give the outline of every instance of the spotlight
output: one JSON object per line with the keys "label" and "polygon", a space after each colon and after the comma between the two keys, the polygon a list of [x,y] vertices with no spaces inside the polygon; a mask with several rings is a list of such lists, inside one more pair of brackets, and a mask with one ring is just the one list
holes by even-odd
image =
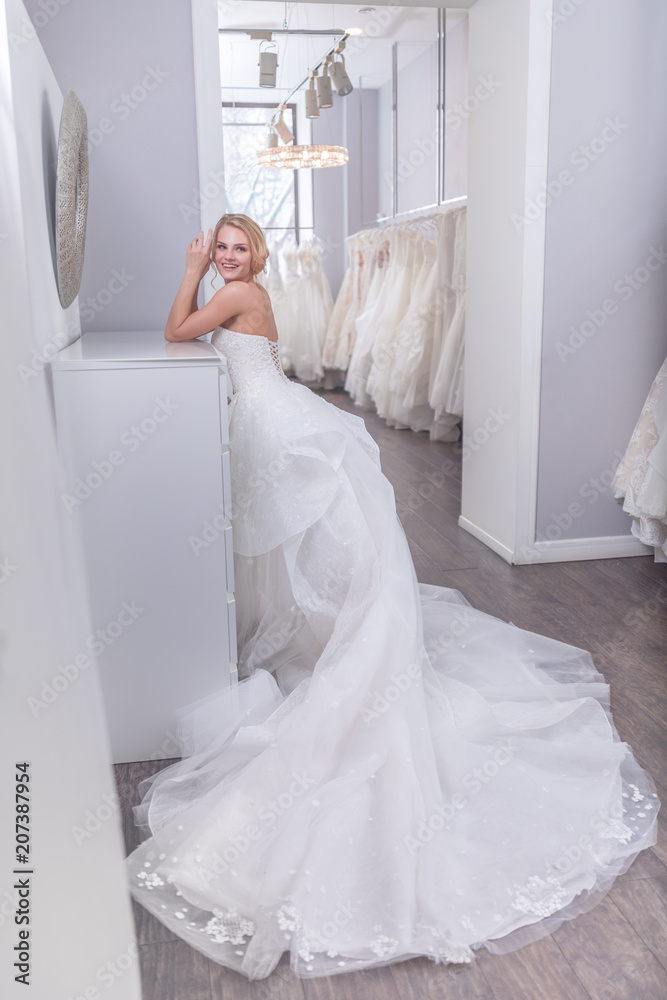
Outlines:
{"label": "spotlight", "polygon": [[334,61],[332,79],[337,91],[338,95],[342,97],[348,95],[353,89],[353,85],[345,69],[344,57],[341,55],[339,61]]}
{"label": "spotlight", "polygon": [[316,70],[313,74],[311,74],[309,87],[305,94],[305,111],[306,117],[312,119],[320,117],[317,96],[315,89],[314,77],[316,76],[317,72]]}
{"label": "spotlight", "polygon": [[316,78],[318,94],[318,100],[320,109],[332,108],[333,104],[332,89],[330,77],[328,75],[328,68],[330,61],[330,57],[327,57],[323,64],[322,76]]}
{"label": "spotlight", "polygon": [[271,129],[268,136],[267,147],[265,147],[270,149],[278,147],[278,136],[276,132],[272,129]]}
{"label": "spotlight", "polygon": [[[262,51],[261,47],[262,43],[260,41],[259,63],[258,63],[260,71],[259,78],[259,87],[275,88],[276,84],[277,52]],[[275,43],[269,41],[269,44],[275,47]]]}
{"label": "spotlight", "polygon": [[275,123],[275,129],[285,144],[288,144],[294,141],[294,137],[287,126],[284,122],[283,118],[284,104],[281,108],[278,122]]}

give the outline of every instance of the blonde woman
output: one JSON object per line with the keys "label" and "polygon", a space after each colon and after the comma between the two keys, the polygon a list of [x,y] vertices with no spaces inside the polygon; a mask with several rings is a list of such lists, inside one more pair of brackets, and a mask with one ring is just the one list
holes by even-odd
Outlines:
{"label": "blonde woman", "polygon": [[[479,947],[506,952],[538,938],[595,904],[640,851],[654,843],[658,804],[652,783],[617,736],[610,717],[607,686],[586,652],[504,623],[472,608],[456,590],[418,584],[390,486],[363,422],[286,378],[280,366],[270,299],[254,279],[267,257],[260,227],[243,215],[228,215],[188,247],[186,273],[167,322],[166,339],[179,342],[213,331],[212,343],[227,359],[234,388],[230,426],[234,507],[233,524],[240,680],[237,686],[183,712],[182,736],[190,755],[155,776],[136,816],[150,836],[129,858],[132,891],[139,901],[195,949],[252,979],[267,977],[287,950],[297,977],[325,976],[425,955],[437,962],[470,962]],[[196,309],[197,286],[211,263],[226,282],[206,306]]]}

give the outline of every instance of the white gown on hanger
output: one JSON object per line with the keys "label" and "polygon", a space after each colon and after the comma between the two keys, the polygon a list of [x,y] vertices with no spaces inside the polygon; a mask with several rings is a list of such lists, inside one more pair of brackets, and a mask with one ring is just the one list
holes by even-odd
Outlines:
{"label": "white gown on hanger", "polygon": [[667,360],[665,360],[652,385],[623,459],[616,473],[613,484],[616,498],[623,501],[623,508],[632,518],[632,533],[645,544],[654,547],[655,562],[667,562]]}
{"label": "white gown on hanger", "polygon": [[388,417],[390,394],[389,382],[396,355],[396,333],[404,317],[408,315],[415,277],[419,270],[423,259],[421,248],[423,238],[419,232],[406,229],[400,229],[391,235],[396,238],[394,258],[390,265],[386,291],[383,295],[383,308],[380,314],[372,344],[372,359],[367,381],[367,391],[381,417]]}
{"label": "white gown on hanger", "polygon": [[[290,299],[285,290],[281,273],[280,263],[284,241],[282,240],[270,246],[270,253],[268,263],[268,275],[263,283],[269,294],[277,330],[280,340],[284,338],[286,343],[293,328],[291,304]],[[259,277],[260,281],[262,277],[260,273]]]}
{"label": "white gown on hanger", "polygon": [[264,338],[217,328],[211,342],[227,358],[234,389],[230,423],[240,678],[238,685],[182,712],[181,727],[185,758],[156,775],[136,816],[151,835],[128,859],[132,893],[173,932],[216,961],[254,979],[268,976],[286,950],[298,976],[324,976],[425,955],[438,962],[468,962],[482,944],[494,952],[516,949],[594,905],[640,850],[654,843],[658,804],[650,777],[640,768],[610,721],[609,691],[587,652],[504,623],[471,607],[457,591],[418,584],[390,485],[380,470],[377,448],[359,418],[336,408],[281,373],[277,347]]}
{"label": "white gown on hanger", "polygon": [[364,311],[357,312],[354,322],[356,334],[350,356],[344,388],[358,405],[369,408],[372,404],[367,388],[368,373],[372,363],[372,349],[380,315],[384,307],[385,298],[389,288],[389,274],[393,253],[391,234],[388,239],[379,237],[377,243],[365,251],[367,266],[370,260],[370,253],[374,254],[373,273],[365,299]]}
{"label": "white gown on hanger", "polygon": [[278,328],[281,360],[284,370],[291,374],[295,372],[296,360],[299,352],[304,330],[303,321],[303,312],[301,308],[301,281],[299,249],[294,237],[290,235],[283,240],[281,257],[284,267],[284,274],[283,285],[286,307],[285,313],[281,316],[283,329]]}
{"label": "white gown on hanger", "polygon": [[422,264],[412,283],[412,293],[407,312],[396,331],[396,345],[395,358],[389,378],[390,395],[387,410],[387,421],[390,425],[402,428],[410,428],[416,431],[429,430],[433,422],[434,414],[428,400],[428,390],[432,359],[435,322],[437,314],[437,296],[438,248],[435,239],[422,239],[421,246]]}
{"label": "white gown on hanger", "polygon": [[448,263],[445,294],[441,317],[442,331],[438,341],[438,349],[434,357],[429,395],[429,400],[435,414],[433,438],[449,439],[451,430],[463,416],[463,380],[466,288],[466,236],[467,214],[463,207],[444,219],[444,245],[447,249]]}
{"label": "white gown on hanger", "polygon": [[295,374],[302,382],[317,382],[323,378],[322,352],[327,328],[333,306],[331,292],[322,263],[323,248],[321,243],[313,241],[304,241],[299,248],[299,267],[301,278],[298,297],[301,335],[298,343],[294,345],[293,357]]}

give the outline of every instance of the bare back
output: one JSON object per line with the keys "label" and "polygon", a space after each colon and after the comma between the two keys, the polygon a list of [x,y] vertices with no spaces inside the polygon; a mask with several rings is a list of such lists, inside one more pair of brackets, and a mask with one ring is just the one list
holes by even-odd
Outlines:
{"label": "bare back", "polygon": [[240,333],[263,336],[274,342],[278,340],[278,334],[274,318],[269,293],[254,280],[243,283],[243,295],[239,297],[242,301],[239,311],[225,322],[225,328]]}

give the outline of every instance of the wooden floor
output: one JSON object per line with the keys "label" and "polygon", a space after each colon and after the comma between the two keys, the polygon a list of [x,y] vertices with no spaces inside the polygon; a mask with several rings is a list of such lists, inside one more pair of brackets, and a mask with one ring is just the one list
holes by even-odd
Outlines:
{"label": "wooden floor", "polygon": [[[474,606],[521,627],[589,649],[612,686],[612,707],[620,736],[631,744],[640,763],[654,775],[662,801],[667,802],[667,761],[667,567],[646,558],[511,567],[457,525],[460,500],[460,460],[454,445],[430,442],[424,434],[390,430],[374,414],[365,414],[368,429],[380,445],[383,469],[393,485],[420,581],[458,588]],[[439,966],[424,958],[365,972],[354,972],[326,979],[296,980],[286,959],[267,980],[252,982],[209,961],[178,939],[140,907],[134,905],[145,1000],[405,1000],[667,1000],[667,822],[655,847],[643,853],[597,908],[560,928],[555,934],[508,956],[496,956],[481,948],[473,965]],[[131,817],[138,781],[160,768],[151,762],[116,766],[128,853],[137,844]],[[358,413],[347,396],[335,391],[324,397],[344,408]]]}

